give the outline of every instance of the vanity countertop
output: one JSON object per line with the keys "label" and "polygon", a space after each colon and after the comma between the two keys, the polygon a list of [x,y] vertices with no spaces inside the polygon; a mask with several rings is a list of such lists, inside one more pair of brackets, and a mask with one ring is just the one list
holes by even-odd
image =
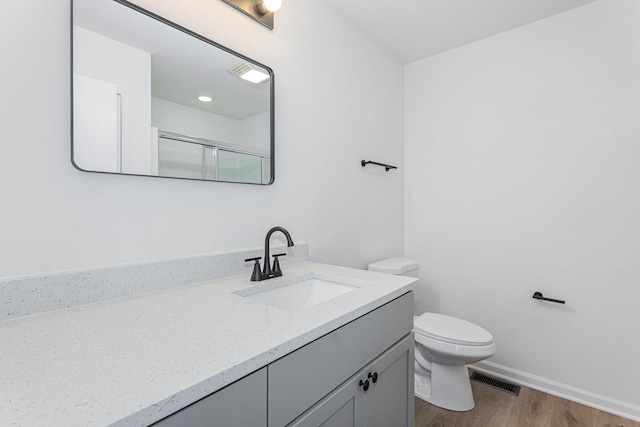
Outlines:
{"label": "vanity countertop", "polygon": [[[153,423],[413,289],[416,279],[322,264],[307,262],[286,267],[283,277],[263,282],[251,282],[246,275],[204,282],[187,286],[0,322],[0,419],[3,426],[81,426],[96,425],[141,426]],[[342,296],[296,312],[287,312],[231,293],[255,286],[274,285],[311,272],[338,276],[356,281],[360,288]]]}

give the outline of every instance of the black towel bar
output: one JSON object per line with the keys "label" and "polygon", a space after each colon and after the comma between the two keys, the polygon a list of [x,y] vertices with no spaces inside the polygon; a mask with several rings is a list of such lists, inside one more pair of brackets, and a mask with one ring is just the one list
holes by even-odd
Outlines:
{"label": "black towel bar", "polygon": [[376,162],[372,161],[368,161],[362,160],[361,162],[361,166],[364,167],[368,164],[371,164],[379,166],[384,167],[387,172],[391,169],[397,169],[397,167],[395,166],[390,165]]}

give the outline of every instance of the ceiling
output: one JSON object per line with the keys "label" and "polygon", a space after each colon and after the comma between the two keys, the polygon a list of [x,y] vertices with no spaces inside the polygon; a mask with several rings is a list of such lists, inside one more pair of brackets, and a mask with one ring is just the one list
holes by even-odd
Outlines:
{"label": "ceiling", "polygon": [[596,0],[400,0],[328,0],[333,6],[370,37],[376,40],[403,63],[410,63],[508,30],[590,3]]}

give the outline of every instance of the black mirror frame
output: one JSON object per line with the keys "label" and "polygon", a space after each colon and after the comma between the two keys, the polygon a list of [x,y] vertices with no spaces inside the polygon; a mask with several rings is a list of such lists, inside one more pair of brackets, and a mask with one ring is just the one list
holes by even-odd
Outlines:
{"label": "black mirror frame", "polygon": [[275,76],[273,70],[269,67],[203,36],[128,1],[124,0],[112,0],[115,2],[121,4],[173,28],[222,50],[250,63],[254,64],[264,69],[269,73],[270,79],[270,129],[269,133],[270,141],[270,179],[268,183],[251,183],[234,181],[214,180],[208,180],[202,179],[140,174],[107,172],[82,169],[74,160],[74,111],[73,60],[73,45],[74,39],[73,35],[74,17],[73,10],[74,0],[70,0],[70,101],[71,109],[70,113],[71,163],[78,170],[85,172],[116,175],[140,176],[144,177],[178,179],[192,181],[218,182],[223,183],[258,185],[270,185],[274,183],[275,179]]}

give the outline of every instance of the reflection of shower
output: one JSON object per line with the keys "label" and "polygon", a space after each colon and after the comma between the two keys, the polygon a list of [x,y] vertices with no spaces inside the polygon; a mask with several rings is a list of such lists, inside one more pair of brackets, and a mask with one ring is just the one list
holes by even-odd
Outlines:
{"label": "reflection of shower", "polygon": [[158,131],[158,176],[247,183],[262,184],[268,183],[271,177],[269,152],[261,150],[200,138],[196,138],[165,131]]}

